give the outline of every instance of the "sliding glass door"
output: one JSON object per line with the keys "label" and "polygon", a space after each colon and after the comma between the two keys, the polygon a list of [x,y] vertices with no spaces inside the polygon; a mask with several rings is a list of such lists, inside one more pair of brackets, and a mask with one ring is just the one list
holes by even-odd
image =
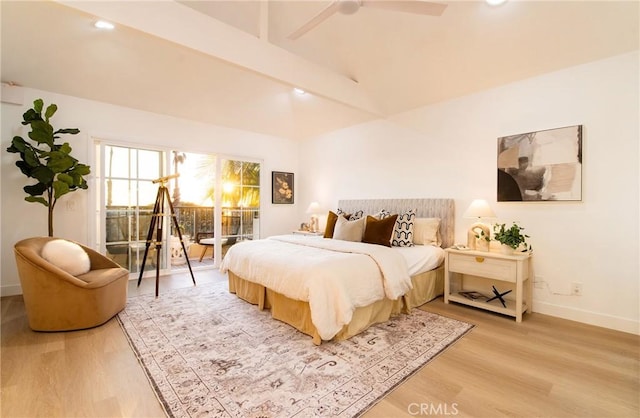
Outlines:
{"label": "sliding glass door", "polygon": [[[163,273],[187,268],[186,257],[194,269],[217,266],[229,247],[240,241],[259,238],[260,200],[260,163],[220,157],[212,154],[189,153],[176,150],[156,150],[102,143],[96,140],[96,159],[100,189],[97,198],[97,241],[108,256],[133,273],[139,273],[142,263],[159,184],[152,181],[169,174],[173,177],[166,183],[173,206],[175,216],[187,251],[184,251],[168,207],[161,212],[165,215],[158,220],[163,224],[162,250],[160,254],[160,268]],[[151,242],[145,265],[145,272],[155,272],[157,260],[155,242]],[[157,233],[154,229],[152,236],[154,241]]]}
{"label": "sliding glass door", "polygon": [[[108,256],[132,273],[136,273],[140,271],[146,246],[146,241],[151,223],[158,187],[153,181],[163,175],[165,155],[163,151],[107,145],[100,148],[104,171],[100,197],[103,204],[98,207],[102,209],[100,225],[104,225],[104,233],[101,240]],[[158,259],[155,250],[155,245],[151,245],[145,265],[146,270],[154,270]],[[166,255],[160,252],[160,269],[166,270]]]}
{"label": "sliding glass door", "polygon": [[[179,154],[174,151],[174,172],[179,174],[172,184],[174,197],[174,203],[181,231],[189,242],[191,257],[198,257],[195,266],[211,264],[216,265],[230,247],[239,241],[259,238],[260,196],[260,163],[219,158],[213,155],[186,153]],[[182,258],[176,260],[174,256],[171,261],[173,266],[186,264]],[[177,234],[172,225],[172,240],[176,241]]]}
{"label": "sliding glass door", "polygon": [[223,159],[221,164],[222,186],[221,203],[223,226],[222,232],[224,237],[231,241],[259,238],[260,198],[260,163],[235,160]]}

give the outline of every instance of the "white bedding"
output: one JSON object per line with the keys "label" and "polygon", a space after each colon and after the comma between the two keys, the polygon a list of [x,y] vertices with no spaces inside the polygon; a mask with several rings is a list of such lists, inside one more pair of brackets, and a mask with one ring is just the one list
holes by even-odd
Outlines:
{"label": "white bedding", "polygon": [[445,252],[441,247],[430,245],[415,245],[412,247],[393,247],[394,250],[402,254],[406,261],[408,268],[409,275],[414,276],[436,268],[441,265],[444,260]]}
{"label": "white bedding", "polygon": [[330,340],[349,322],[355,309],[372,303],[385,297],[394,300],[406,293],[412,286],[405,256],[391,248],[378,245],[329,239],[315,239],[303,236],[290,236],[286,235],[238,243],[229,249],[220,267],[221,272],[231,271],[246,280],[257,283],[293,299],[309,302],[312,320],[322,340]]}
{"label": "white bedding", "polygon": [[[400,253],[406,261],[408,269],[409,276],[413,276],[435,269],[443,263],[445,255],[445,251],[440,247],[432,245],[415,245],[411,247],[392,247],[392,250]],[[320,237],[306,237],[306,240],[324,240]]]}

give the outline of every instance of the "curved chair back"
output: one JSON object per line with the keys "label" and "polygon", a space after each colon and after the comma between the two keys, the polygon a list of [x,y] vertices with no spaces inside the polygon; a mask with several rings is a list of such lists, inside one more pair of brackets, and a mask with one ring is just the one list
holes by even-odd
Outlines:
{"label": "curved chair back", "polygon": [[77,276],[73,276],[42,258],[42,248],[47,242],[58,238],[46,237],[35,237],[22,240],[15,244],[14,249],[24,300],[30,327],[37,331],[59,331],[74,330],[94,327],[105,323],[125,307],[129,272],[98,252],[79,244],[89,256],[91,267],[88,273]]}

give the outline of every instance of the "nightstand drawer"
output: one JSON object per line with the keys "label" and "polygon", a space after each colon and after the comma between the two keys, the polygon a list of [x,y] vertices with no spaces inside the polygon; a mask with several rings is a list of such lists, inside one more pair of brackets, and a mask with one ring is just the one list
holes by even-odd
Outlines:
{"label": "nightstand drawer", "polygon": [[456,254],[450,253],[448,256],[448,267],[449,271],[454,272],[512,282],[516,282],[517,270],[517,263],[511,260],[493,258],[481,256]]}

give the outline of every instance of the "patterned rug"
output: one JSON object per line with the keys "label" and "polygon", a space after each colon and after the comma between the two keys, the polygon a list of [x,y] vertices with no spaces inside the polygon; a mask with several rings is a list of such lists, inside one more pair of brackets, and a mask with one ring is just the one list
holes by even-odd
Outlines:
{"label": "patterned rug", "polygon": [[271,317],[269,311],[262,311],[230,294],[226,282],[165,292],[156,299],[153,295],[133,297],[117,317],[168,416],[175,417],[205,416],[210,417],[353,417],[361,415],[397,386],[471,329],[472,325],[415,309],[411,315],[400,315],[346,341],[327,342],[315,347],[310,337]]}

